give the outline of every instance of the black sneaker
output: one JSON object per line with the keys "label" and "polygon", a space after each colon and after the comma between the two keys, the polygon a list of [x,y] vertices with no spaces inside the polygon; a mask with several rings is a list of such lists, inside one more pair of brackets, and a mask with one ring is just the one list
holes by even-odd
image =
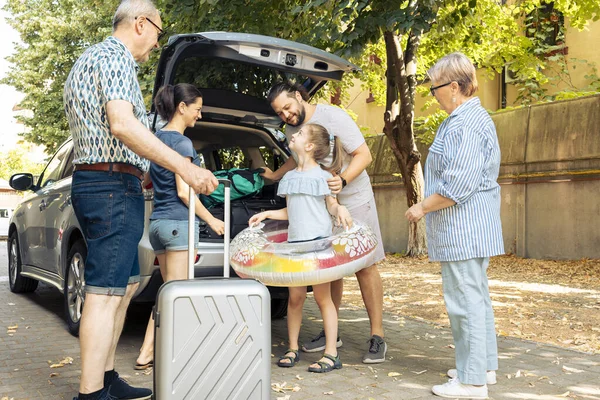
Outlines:
{"label": "black sneaker", "polygon": [[385,357],[387,349],[387,345],[384,340],[384,339],[377,335],[373,335],[369,341],[369,349],[363,358],[363,363],[370,364],[381,363],[385,361]]}
{"label": "black sneaker", "polygon": [[[325,333],[323,329],[319,334],[312,339],[309,343],[303,344],[301,348],[303,352],[311,353],[314,352],[320,352],[325,350],[326,344]],[[336,344],[336,348],[341,347],[343,343],[338,336]]]}
{"label": "black sneaker", "polygon": [[[99,400],[115,400],[117,399],[109,394],[107,389],[105,387],[100,393],[96,399]],[[79,398],[78,397],[74,397],[73,400],[79,400]]]}
{"label": "black sneaker", "polygon": [[105,400],[148,400],[152,398],[152,390],[145,388],[138,388],[130,386],[123,378],[119,377],[118,373],[114,372],[114,376],[111,381],[105,383],[105,388],[107,388],[108,396],[111,396]]}

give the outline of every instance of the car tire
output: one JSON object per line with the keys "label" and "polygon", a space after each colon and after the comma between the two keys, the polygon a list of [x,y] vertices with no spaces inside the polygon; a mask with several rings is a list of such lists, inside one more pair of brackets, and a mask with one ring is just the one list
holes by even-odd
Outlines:
{"label": "car tire", "polygon": [[284,318],[287,314],[288,299],[286,298],[284,299],[271,299],[271,319],[273,320],[280,319]]}
{"label": "car tire", "polygon": [[10,290],[14,293],[29,293],[35,291],[38,285],[38,281],[27,277],[21,276],[22,267],[17,232],[13,231],[9,237],[8,246],[8,266]]}
{"label": "car tire", "polygon": [[85,286],[84,275],[85,262],[87,255],[87,249],[84,239],[79,239],[73,244],[68,253],[67,260],[67,265],[65,270],[64,289],[64,305],[65,319],[70,333],[75,336],[79,335],[80,322],[85,298],[85,294],[84,290]]}

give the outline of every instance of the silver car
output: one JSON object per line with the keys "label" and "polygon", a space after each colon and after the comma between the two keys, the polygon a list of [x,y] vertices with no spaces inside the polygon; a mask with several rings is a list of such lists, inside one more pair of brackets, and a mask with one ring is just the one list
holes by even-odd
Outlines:
{"label": "silver car", "polygon": [[[203,93],[203,118],[185,132],[192,141],[205,166],[212,170],[231,168],[256,168],[267,166],[274,169],[283,164],[289,155],[284,135],[280,132],[281,122],[266,100],[267,91],[275,82],[286,79],[302,82],[311,96],[329,80],[339,80],[346,71],[357,71],[357,67],[343,59],[313,47],[285,40],[259,35],[219,32],[173,35],[162,51],[157,70],[154,93],[163,85],[184,82],[195,84]],[[8,236],[9,278],[11,292],[22,293],[34,291],[41,280],[64,292],[65,318],[70,332],[77,335],[84,298],[84,270],[87,248],[71,204],[71,178],[73,171],[73,144],[69,138],[56,152],[38,179],[27,173],[13,174],[9,183],[15,190],[30,191],[14,211],[10,220]],[[158,265],[148,239],[149,217],[152,211],[152,190],[146,194],[145,231],[138,247],[141,281],[133,300],[139,302],[154,302],[157,291],[162,282]],[[215,237],[205,224],[201,230],[195,268],[195,277],[220,276],[223,272],[223,239]],[[276,195],[276,182],[267,182],[261,194],[238,204],[248,215],[266,209],[286,206]],[[282,318],[287,312],[287,288],[270,288],[272,299],[272,318]],[[149,115],[153,131],[162,126],[153,108]]]}

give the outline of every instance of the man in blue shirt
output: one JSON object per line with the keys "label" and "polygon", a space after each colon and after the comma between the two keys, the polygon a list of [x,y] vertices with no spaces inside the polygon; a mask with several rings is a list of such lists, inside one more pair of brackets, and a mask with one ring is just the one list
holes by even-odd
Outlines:
{"label": "man in blue shirt", "polygon": [[123,0],[114,15],[112,36],[86,50],[73,67],[65,83],[64,104],[74,144],[74,159],[75,169],[72,182],[72,199],[73,207],[85,237],[88,248],[85,271],[86,297],[80,325],[81,373],[79,400],[100,399],[150,399],[152,390],[131,387],[114,372],[115,351],[130,300],[139,285],[138,243],[142,235],[144,222],[144,201],[140,182],[149,165],[148,159],[176,173],[198,193],[210,194],[218,184],[211,172],[198,167],[165,145],[150,132],[143,98],[137,79],[137,63],[147,61],[163,33],[160,15],[151,0]]}

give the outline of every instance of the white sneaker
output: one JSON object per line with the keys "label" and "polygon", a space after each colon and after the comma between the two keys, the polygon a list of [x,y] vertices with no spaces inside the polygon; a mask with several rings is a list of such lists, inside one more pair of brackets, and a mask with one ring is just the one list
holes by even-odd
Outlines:
{"label": "white sneaker", "polygon": [[433,386],[432,391],[435,395],[446,398],[463,399],[488,399],[488,390],[487,385],[479,386],[470,385],[461,383],[458,378],[454,378],[442,385]]}
{"label": "white sneaker", "polygon": [[[486,377],[486,381],[487,385],[494,385],[497,383],[496,376],[496,371],[487,371]],[[459,375],[457,375],[457,370],[455,369],[451,369],[447,371],[447,376],[450,378],[455,378]]]}

